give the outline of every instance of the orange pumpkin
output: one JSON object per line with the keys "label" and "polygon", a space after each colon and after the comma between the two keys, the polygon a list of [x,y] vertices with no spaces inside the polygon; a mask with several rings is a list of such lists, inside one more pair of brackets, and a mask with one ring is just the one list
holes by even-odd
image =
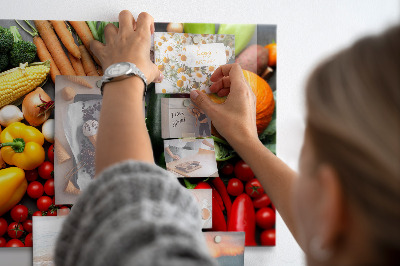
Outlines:
{"label": "orange pumpkin", "polygon": [[[275,103],[272,90],[267,82],[255,73],[243,69],[244,78],[245,77],[257,99],[256,108],[256,118],[257,128],[258,134],[261,134],[266,128],[271,121],[275,106]],[[219,103],[223,103],[226,99],[226,97],[220,97],[215,94],[208,94],[210,98],[213,102]],[[213,135],[220,136],[216,131],[214,127],[212,127],[212,131]]]}

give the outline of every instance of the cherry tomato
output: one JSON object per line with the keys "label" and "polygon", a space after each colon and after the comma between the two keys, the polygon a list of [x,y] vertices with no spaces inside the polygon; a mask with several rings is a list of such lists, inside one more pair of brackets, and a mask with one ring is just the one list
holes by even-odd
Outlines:
{"label": "cherry tomato", "polygon": [[57,216],[57,210],[51,209],[52,210],[48,210],[46,216]]}
{"label": "cherry tomato", "polygon": [[211,188],[209,184],[205,182],[200,182],[196,185],[195,189],[209,189]]}
{"label": "cherry tomato", "polygon": [[37,211],[33,213],[32,216],[43,216],[43,213],[41,211]]}
{"label": "cherry tomato", "polygon": [[275,213],[272,209],[267,207],[263,207],[256,212],[256,223],[260,228],[265,229],[269,229],[273,227],[275,223]]}
{"label": "cherry tomato", "polygon": [[15,205],[17,206],[13,207],[10,213],[13,220],[17,222],[21,222],[25,221],[28,217],[28,209],[26,206],[22,205]]}
{"label": "cherry tomato", "polygon": [[0,217],[0,237],[4,235],[7,232],[8,228],[8,224],[6,220],[5,219]]}
{"label": "cherry tomato", "polygon": [[275,229],[270,229],[268,230],[264,230],[261,234],[261,245],[264,246],[274,246],[276,243],[276,233]]}
{"label": "cherry tomato", "polygon": [[7,242],[6,247],[24,247],[24,244],[22,243],[23,242],[17,239],[11,239],[11,240]]}
{"label": "cherry tomato", "polygon": [[44,190],[47,195],[52,196],[55,194],[54,189],[54,179],[52,178],[50,179],[49,179],[45,182],[44,186]]}
{"label": "cherry tomato", "polygon": [[33,181],[28,185],[27,192],[30,197],[34,199],[38,198],[42,196],[44,191],[43,185],[39,182],[37,181]]}
{"label": "cherry tomato", "polygon": [[26,235],[25,239],[24,243],[25,241],[25,247],[32,247],[33,245],[32,237],[32,233],[28,233],[30,234]]}
{"label": "cherry tomato", "polygon": [[49,161],[54,164],[54,146],[53,144],[49,147],[48,151],[47,156],[48,154]]}
{"label": "cherry tomato", "polygon": [[47,211],[52,204],[52,199],[50,197],[46,196],[41,196],[37,201],[37,206],[40,211]]}
{"label": "cherry tomato", "polygon": [[239,179],[243,181],[248,181],[254,178],[254,174],[250,167],[242,160],[236,163],[234,169],[235,176]]}
{"label": "cherry tomato", "polygon": [[238,196],[243,193],[244,186],[240,180],[236,178],[233,178],[229,180],[227,187],[227,191],[230,195],[234,196]]}
{"label": "cherry tomato", "polygon": [[22,235],[24,231],[22,225],[20,223],[16,222],[12,222],[8,227],[8,235],[12,238],[20,238]]}
{"label": "cherry tomato", "polygon": [[43,178],[44,179],[49,179],[53,177],[54,173],[54,167],[52,163],[48,161],[44,161],[39,167],[38,170],[39,176]]}
{"label": "cherry tomato", "polygon": [[230,175],[232,174],[234,170],[234,166],[230,163],[225,163],[223,167],[222,167],[220,172],[225,175]]}
{"label": "cherry tomato", "polygon": [[7,242],[5,238],[1,237],[0,238],[0,247],[5,247]]}
{"label": "cherry tomato", "polygon": [[35,170],[25,170],[25,177],[27,180],[27,181],[31,182],[37,180],[38,176],[38,172],[37,169],[33,169]]}
{"label": "cherry tomato", "polygon": [[27,220],[25,221],[24,221],[22,225],[23,225],[24,230],[29,233],[33,232],[32,231],[32,220]]}
{"label": "cherry tomato", "polygon": [[269,206],[271,203],[271,201],[267,194],[264,193],[263,195],[258,198],[253,199],[253,203],[254,207],[258,209],[260,208]]}
{"label": "cherry tomato", "polygon": [[264,193],[264,189],[263,188],[258,180],[254,178],[247,182],[245,188],[247,194],[253,198],[257,198],[261,197]]}

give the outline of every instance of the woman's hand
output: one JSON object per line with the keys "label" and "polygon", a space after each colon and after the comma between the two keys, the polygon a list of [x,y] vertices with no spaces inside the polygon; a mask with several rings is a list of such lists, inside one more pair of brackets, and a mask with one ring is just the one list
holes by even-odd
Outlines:
{"label": "woman's hand", "polygon": [[223,137],[233,146],[242,144],[251,138],[258,138],[256,123],[256,98],[249,85],[244,78],[241,67],[237,64],[229,64],[217,68],[211,77],[211,81],[214,82],[210,88],[211,92],[216,93],[220,96],[228,96],[226,100],[223,104],[217,104],[211,101],[208,96],[204,93],[196,90],[191,92],[190,96],[193,102],[204,111],[211,120],[214,126]]}
{"label": "woman's hand", "polygon": [[104,70],[114,63],[127,62],[134,63],[145,75],[148,82],[160,82],[162,75],[155,64],[151,62],[150,57],[151,34],[154,34],[154,21],[152,16],[147,13],[143,12],[139,14],[137,21],[136,22],[130,11],[125,10],[120,12],[119,17],[119,29],[111,23],[106,26],[104,31],[106,45],[94,40],[90,43],[90,47],[95,56],[99,59]]}

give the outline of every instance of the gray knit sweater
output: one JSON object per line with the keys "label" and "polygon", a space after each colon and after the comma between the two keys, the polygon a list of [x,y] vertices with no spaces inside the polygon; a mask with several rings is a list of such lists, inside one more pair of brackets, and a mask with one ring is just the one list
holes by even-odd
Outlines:
{"label": "gray knit sweater", "polygon": [[216,261],[210,257],[201,229],[200,216],[198,206],[192,195],[183,187],[179,183],[175,177],[159,167],[148,163],[132,161],[127,161],[110,167],[100,174],[86,189],[78,199],[64,223],[63,228],[57,240],[54,258],[56,265],[80,266],[99,265],[109,266],[114,265],[169,265],[173,266],[188,265],[217,265]]}

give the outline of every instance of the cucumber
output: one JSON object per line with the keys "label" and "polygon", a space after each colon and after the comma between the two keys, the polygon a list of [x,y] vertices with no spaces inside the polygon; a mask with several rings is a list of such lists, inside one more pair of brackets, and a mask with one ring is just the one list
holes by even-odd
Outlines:
{"label": "cucumber", "polygon": [[169,98],[169,94],[156,94],[155,91],[154,86],[148,88],[147,94],[148,100],[148,104],[146,110],[146,124],[150,138],[153,150],[153,154],[156,162],[161,155],[164,149],[162,136],[161,129],[162,131],[161,124],[161,98]]}

